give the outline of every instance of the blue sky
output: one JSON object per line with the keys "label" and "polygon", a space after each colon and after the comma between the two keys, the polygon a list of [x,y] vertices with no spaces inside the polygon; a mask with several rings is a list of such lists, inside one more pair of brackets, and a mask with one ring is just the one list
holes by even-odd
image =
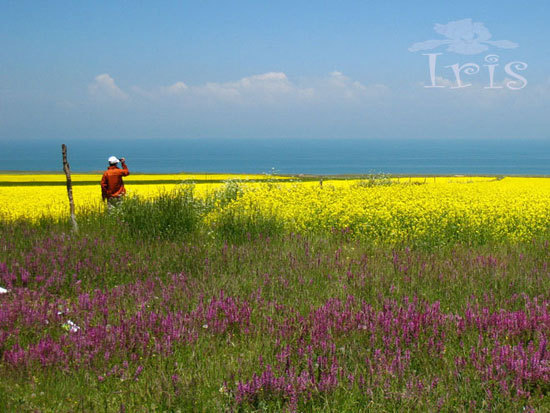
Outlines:
{"label": "blue sky", "polygon": [[[550,7],[547,1],[533,0],[524,5],[498,1],[414,1],[271,2],[255,1],[134,2],[4,1],[0,2],[0,140],[62,139],[241,138],[323,138],[414,139],[550,138],[550,48],[548,44]],[[447,44],[430,50],[412,52],[408,50],[413,43],[446,38],[434,30],[434,25],[468,20],[482,24],[492,35],[491,40],[507,40],[518,45],[512,49],[492,46],[478,54],[461,54],[446,50]],[[469,87],[458,88],[451,64],[477,63],[480,71],[475,75],[460,74],[463,84],[472,83]],[[437,83],[445,88],[426,88],[430,83],[428,58],[421,53],[443,53],[438,56]],[[493,83],[501,89],[488,89],[488,72],[484,58],[488,53],[499,55]],[[527,68],[517,72],[527,81],[526,85],[503,72],[506,64],[515,61],[526,62]],[[524,87],[513,91],[505,85],[511,84]]]}

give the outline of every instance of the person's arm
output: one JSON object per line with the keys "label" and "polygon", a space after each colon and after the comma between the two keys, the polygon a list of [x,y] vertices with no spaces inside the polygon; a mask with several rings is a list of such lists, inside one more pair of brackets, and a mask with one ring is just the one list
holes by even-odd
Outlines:
{"label": "person's arm", "polygon": [[122,176],[128,176],[130,173],[126,164],[125,163],[125,158],[121,158],[122,172]]}

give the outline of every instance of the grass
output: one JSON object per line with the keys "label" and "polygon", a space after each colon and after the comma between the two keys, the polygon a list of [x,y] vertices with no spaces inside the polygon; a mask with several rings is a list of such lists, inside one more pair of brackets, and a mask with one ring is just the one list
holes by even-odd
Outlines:
{"label": "grass", "polygon": [[171,239],[183,237],[194,232],[197,228],[201,219],[202,202],[194,198],[193,187],[178,187],[175,192],[164,192],[151,199],[144,199],[137,196],[125,199],[115,208],[110,211],[108,219],[122,225],[132,236],[140,238],[167,238]]}
{"label": "grass", "polygon": [[[231,182],[210,199],[196,200],[191,188],[153,200],[129,199],[112,213],[93,212],[79,218],[80,234],[72,234],[68,222],[0,223],[0,284],[12,290],[0,297],[0,400],[5,411],[325,411],[490,411],[546,410],[550,408],[548,355],[541,352],[550,328],[550,289],[547,239],[538,239],[524,244],[488,243],[472,246],[454,242],[431,248],[375,245],[368,240],[349,237],[344,233],[299,235],[284,232],[280,223],[260,214],[224,216],[217,228],[203,228],[197,217],[240,196],[239,186]],[[526,375],[512,367],[521,359],[518,348],[538,363],[525,365]],[[82,329],[72,334],[61,327],[69,318]],[[16,348],[23,349],[18,359],[13,355]]]}

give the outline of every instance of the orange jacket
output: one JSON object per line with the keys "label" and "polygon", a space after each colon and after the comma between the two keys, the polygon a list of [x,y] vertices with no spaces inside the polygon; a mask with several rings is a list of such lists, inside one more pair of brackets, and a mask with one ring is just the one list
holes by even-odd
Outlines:
{"label": "orange jacket", "polygon": [[128,176],[130,172],[129,171],[125,163],[123,161],[122,166],[122,170],[115,165],[109,166],[107,170],[103,174],[101,182],[102,193],[102,197],[104,200],[110,198],[119,197],[125,194],[125,190],[124,185],[122,178],[124,176]]}

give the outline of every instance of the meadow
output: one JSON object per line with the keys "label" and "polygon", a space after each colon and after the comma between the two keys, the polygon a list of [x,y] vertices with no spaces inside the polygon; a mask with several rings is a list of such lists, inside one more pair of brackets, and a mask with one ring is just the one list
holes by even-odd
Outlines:
{"label": "meadow", "polygon": [[104,211],[98,186],[81,184],[74,187],[79,232],[73,232],[69,223],[65,188],[41,176],[0,177],[1,214],[0,231],[0,286],[7,290],[0,298],[0,411],[506,411],[547,411],[550,407],[550,357],[548,345],[550,326],[550,271],[548,267],[550,224],[550,178],[473,177],[397,178],[379,175],[347,180],[312,180],[225,176],[220,180],[158,176],[149,183],[128,184],[128,198],[114,211]]}

